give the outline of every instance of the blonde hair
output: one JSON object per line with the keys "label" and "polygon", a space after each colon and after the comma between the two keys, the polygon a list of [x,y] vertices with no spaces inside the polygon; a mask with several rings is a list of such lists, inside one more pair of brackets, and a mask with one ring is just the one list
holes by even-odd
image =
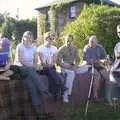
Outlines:
{"label": "blonde hair", "polygon": [[22,42],[24,42],[24,37],[28,36],[33,37],[34,40],[34,38],[33,33],[30,31],[26,31],[23,33]]}

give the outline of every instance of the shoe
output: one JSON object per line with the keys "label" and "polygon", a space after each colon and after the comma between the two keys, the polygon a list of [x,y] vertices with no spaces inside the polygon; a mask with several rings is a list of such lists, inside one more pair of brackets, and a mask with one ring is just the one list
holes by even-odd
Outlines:
{"label": "shoe", "polygon": [[65,103],[69,103],[69,99],[68,96],[63,96],[63,102]]}

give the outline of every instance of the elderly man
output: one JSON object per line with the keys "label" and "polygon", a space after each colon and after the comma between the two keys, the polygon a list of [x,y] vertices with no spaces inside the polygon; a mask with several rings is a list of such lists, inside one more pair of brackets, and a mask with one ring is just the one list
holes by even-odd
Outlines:
{"label": "elderly man", "polygon": [[69,101],[69,96],[71,96],[72,89],[73,85],[74,77],[75,79],[75,74],[74,70],[77,64],[78,66],[80,59],[78,55],[78,52],[76,48],[73,44],[73,36],[71,35],[66,35],[65,38],[64,44],[63,46],[59,48],[58,57],[57,64],[61,67],[61,71],[65,73],[66,73],[67,77],[66,78],[65,87],[68,88],[64,93],[63,97],[63,101],[66,103],[70,102]]}
{"label": "elderly man", "polygon": [[108,80],[109,76],[108,78],[108,74],[107,71],[104,69],[105,68],[101,66],[101,62],[102,63],[104,64],[106,61],[106,53],[102,45],[98,44],[97,41],[97,37],[94,35],[93,35],[89,38],[89,42],[84,48],[84,59],[86,62],[86,63],[91,65],[93,64],[95,68],[94,79],[93,87],[94,97],[95,100],[98,100],[99,96],[98,98],[98,91],[100,86],[100,82],[101,76],[106,80]]}

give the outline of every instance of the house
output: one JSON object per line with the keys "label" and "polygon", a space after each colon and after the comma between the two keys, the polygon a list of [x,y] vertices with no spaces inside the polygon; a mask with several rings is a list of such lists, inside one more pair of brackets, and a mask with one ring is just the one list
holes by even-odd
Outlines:
{"label": "house", "polygon": [[68,24],[74,20],[78,17],[83,7],[85,2],[84,1],[86,0],[54,0],[54,1],[48,4],[40,6],[35,9],[36,10],[38,11],[37,24],[37,37],[40,38],[42,37],[43,33],[50,30],[54,31],[58,36],[63,29],[66,24]]}

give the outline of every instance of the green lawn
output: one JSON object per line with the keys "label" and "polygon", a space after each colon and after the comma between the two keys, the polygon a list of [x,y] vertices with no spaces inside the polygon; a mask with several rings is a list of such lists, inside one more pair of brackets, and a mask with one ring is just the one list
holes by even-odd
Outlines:
{"label": "green lawn", "polygon": [[90,104],[89,106],[88,113],[86,118],[84,118],[84,114],[85,106],[83,106],[79,108],[77,107],[78,108],[74,108],[74,107],[70,109],[66,109],[64,112],[64,115],[62,112],[61,115],[56,118],[56,120],[120,120],[120,108],[116,108],[116,109],[109,106],[109,105],[102,103],[97,104],[99,103],[95,104]]}

